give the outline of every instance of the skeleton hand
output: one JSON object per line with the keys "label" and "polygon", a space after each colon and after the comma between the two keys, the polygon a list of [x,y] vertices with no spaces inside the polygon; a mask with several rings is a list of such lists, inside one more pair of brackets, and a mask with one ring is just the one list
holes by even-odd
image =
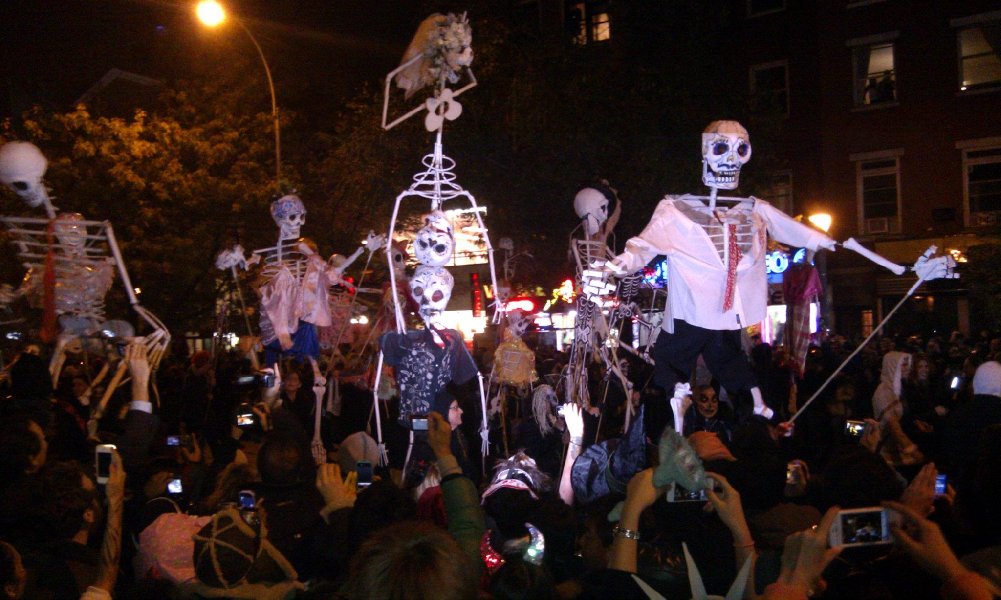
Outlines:
{"label": "skeleton hand", "polygon": [[954,271],[956,263],[952,256],[948,254],[932,258],[937,250],[936,246],[932,245],[926,251],[914,264],[912,269],[921,280],[931,280],[940,278],[953,279],[961,277]]}
{"label": "skeleton hand", "polygon": [[366,238],[365,244],[366,248],[370,253],[378,251],[386,245],[386,238],[385,234],[380,234],[376,235],[371,229]]}
{"label": "skeleton hand", "polygon": [[[244,255],[244,250],[241,245],[237,244],[231,249],[222,251],[217,255],[215,263],[216,268],[220,270],[228,270],[237,266],[246,269],[248,262]],[[259,261],[259,256],[255,256]]]}
{"label": "skeleton hand", "polygon": [[248,268],[249,266],[259,264],[262,259],[262,255],[254,253],[250,258],[245,260],[244,268]]}
{"label": "skeleton hand", "polygon": [[594,261],[589,268],[584,270],[581,275],[581,280],[582,292],[585,297],[596,304],[603,306],[610,306],[614,301],[610,296],[613,296],[616,288],[615,284],[609,281],[610,271],[606,262],[602,261]]}

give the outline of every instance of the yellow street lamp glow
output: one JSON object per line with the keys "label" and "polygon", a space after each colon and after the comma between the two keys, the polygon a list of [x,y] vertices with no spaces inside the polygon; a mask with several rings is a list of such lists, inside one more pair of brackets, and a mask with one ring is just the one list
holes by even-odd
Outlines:
{"label": "yellow street lamp glow", "polygon": [[211,27],[217,26],[225,20],[226,16],[225,10],[222,5],[214,0],[203,0],[196,5],[196,14],[199,20],[205,25]]}
{"label": "yellow street lamp glow", "polygon": [[808,221],[816,227],[824,232],[828,232],[832,222],[832,216],[826,213],[819,213],[808,216]]}

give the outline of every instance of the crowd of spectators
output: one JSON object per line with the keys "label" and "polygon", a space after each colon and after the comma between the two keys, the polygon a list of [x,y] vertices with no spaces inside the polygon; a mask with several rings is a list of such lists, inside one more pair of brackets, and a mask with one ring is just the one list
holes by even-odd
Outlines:
{"label": "crowd of spectators", "polygon": [[[396,422],[392,397],[377,403],[390,463],[381,467],[371,395],[363,377],[347,377],[331,364],[327,386],[309,365],[280,364],[273,379],[257,370],[249,346],[215,355],[178,348],[153,375],[140,345],[123,348],[128,380],[98,409],[103,390],[90,385],[104,358],[93,354],[71,355],[55,387],[37,348],[21,350],[3,372],[0,424],[0,576],[6,598],[328,598],[337,599],[408,598],[700,598],[734,589],[742,598],[938,598],[978,600],[998,596],[1001,585],[1001,338],[984,332],[973,338],[884,337],[863,349],[831,378],[856,346],[836,335],[811,348],[802,373],[794,373],[782,348],[756,343],[748,352],[766,400],[777,415],[770,421],[750,413],[751,399],[731,395],[699,368],[693,375],[692,395],[679,417],[684,441],[672,443],[675,419],[664,392],[651,387],[651,365],[634,356],[621,365],[628,382],[594,366],[590,408],[567,403],[557,394],[511,394],[503,422],[490,427],[491,456],[480,457],[478,389],[450,387],[449,414],[430,413],[426,432],[411,434]],[[686,495],[664,484],[663,469],[689,450],[710,479],[705,490]],[[544,382],[557,385],[565,357],[550,348],[537,348],[537,370]],[[865,531],[841,511],[866,508],[887,515],[888,536],[867,522]],[[585,457],[604,469],[586,491],[571,474]],[[106,472],[95,472],[95,450],[110,446]]]}

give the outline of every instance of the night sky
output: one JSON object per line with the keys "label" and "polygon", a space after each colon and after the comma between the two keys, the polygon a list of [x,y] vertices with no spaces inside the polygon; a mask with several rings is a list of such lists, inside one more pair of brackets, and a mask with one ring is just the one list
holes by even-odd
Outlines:
{"label": "night sky", "polygon": [[[167,81],[186,78],[197,71],[200,61],[224,59],[230,51],[248,68],[260,69],[255,50],[243,32],[234,23],[212,31],[198,24],[193,14],[194,2],[95,0],[5,0],[0,3],[0,79],[3,85],[0,101],[0,118],[15,115],[37,103],[55,109],[66,109],[112,67]],[[295,101],[296,89],[309,88],[329,102],[339,103],[357,91],[363,82],[376,83],[397,64],[421,16],[419,2],[339,0],[248,0],[224,3],[230,12],[238,14],[258,39],[271,66],[281,107]]]}

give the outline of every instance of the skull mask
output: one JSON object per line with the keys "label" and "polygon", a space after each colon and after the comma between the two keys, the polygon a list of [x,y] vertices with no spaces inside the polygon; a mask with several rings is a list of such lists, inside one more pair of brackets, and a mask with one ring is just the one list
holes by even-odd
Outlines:
{"label": "skull mask", "polygon": [[703,183],[710,188],[730,190],[735,189],[739,186],[739,175],[741,167],[751,158],[751,146],[747,132],[737,121],[713,121],[702,134]]}
{"label": "skull mask", "polygon": [[388,250],[390,257],[390,266],[394,273],[395,278],[399,281],[405,280],[405,272],[407,256],[405,240],[398,242],[394,242],[388,246]]}
{"label": "skull mask", "polygon": [[425,217],[425,225],[418,232],[414,244],[414,248],[417,259],[422,265],[440,267],[448,264],[452,257],[455,243],[452,227],[447,218],[441,211],[435,211]]}
{"label": "skull mask", "polygon": [[524,313],[521,309],[515,309],[507,314],[508,322],[508,329],[514,337],[519,338],[523,337],[532,324],[533,320],[531,317],[526,317]]}
{"label": "skull mask", "polygon": [[300,230],[305,221],[306,210],[300,198],[293,194],[288,194],[272,202],[271,207],[271,214],[275,222],[280,227],[280,240],[295,239],[300,238]]}
{"label": "skull mask", "polygon": [[410,281],[410,288],[412,297],[420,306],[419,311],[421,316],[425,319],[444,311],[450,299],[454,283],[454,277],[444,267],[428,266],[423,265],[418,267]]}
{"label": "skull mask", "polygon": [[37,146],[28,142],[10,142],[0,147],[0,181],[21,197],[30,207],[35,208],[48,204],[48,195],[42,180],[47,168],[47,161]]}
{"label": "skull mask", "polygon": [[56,220],[53,229],[57,238],[69,254],[77,255],[83,253],[83,247],[86,241],[86,226],[81,223],[84,219],[83,215],[79,213],[60,213]]}
{"label": "skull mask", "polygon": [[574,209],[578,217],[584,221],[585,230],[588,236],[595,236],[609,217],[610,192],[606,193],[593,187],[587,187],[579,191],[574,198]]}

